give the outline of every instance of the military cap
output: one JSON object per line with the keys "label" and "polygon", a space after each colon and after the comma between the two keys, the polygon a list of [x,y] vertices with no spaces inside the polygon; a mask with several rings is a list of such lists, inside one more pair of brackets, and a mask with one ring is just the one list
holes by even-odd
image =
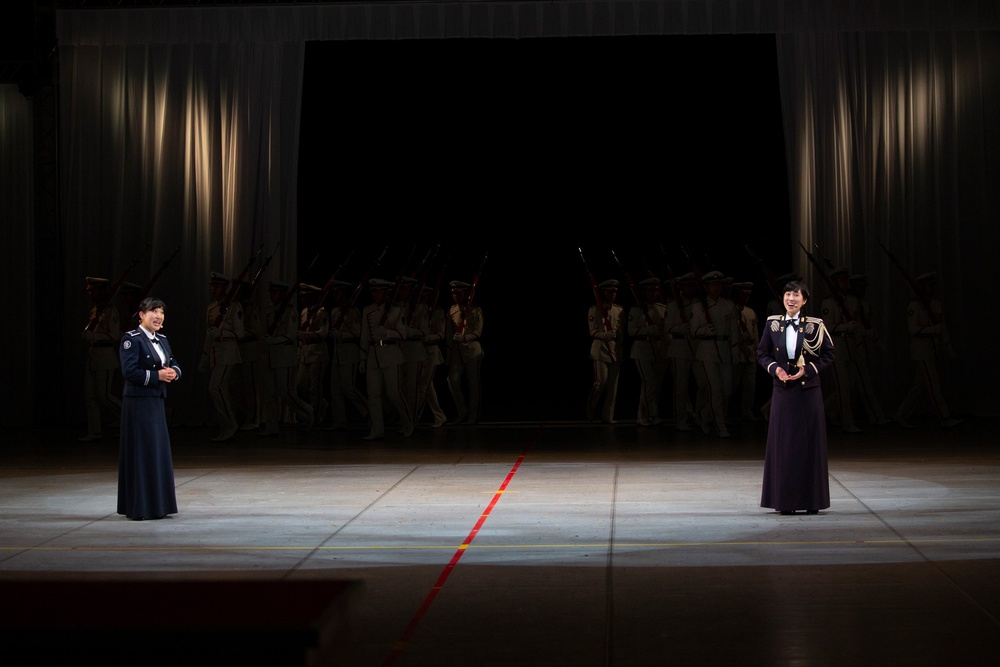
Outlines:
{"label": "military cap", "polygon": [[644,279],[639,282],[639,286],[643,288],[658,287],[661,285],[660,279],[653,277],[649,277]]}
{"label": "military cap", "polygon": [[845,267],[841,266],[835,268],[830,274],[830,278],[849,277],[849,270]]}
{"label": "military cap", "polygon": [[133,282],[127,282],[122,285],[122,289],[125,290],[141,291],[143,288],[143,286]]}
{"label": "military cap", "polygon": [[388,289],[393,287],[394,283],[388,280],[377,278],[373,278],[368,281],[369,289]]}
{"label": "military cap", "polygon": [[702,282],[722,282],[726,279],[722,272],[715,270],[713,270],[708,272],[702,276]]}
{"label": "military cap", "polygon": [[680,276],[676,279],[678,283],[693,282],[695,281],[695,276],[691,271]]}
{"label": "military cap", "polygon": [[452,290],[461,290],[468,289],[472,286],[470,284],[462,281],[456,280],[450,281],[450,286]]}
{"label": "military cap", "polygon": [[863,273],[858,274],[854,274],[850,276],[849,280],[852,282],[867,282],[867,275]]}
{"label": "military cap", "polygon": [[110,280],[106,278],[96,277],[89,277],[85,277],[86,289],[89,290],[102,287],[106,287],[110,285]]}
{"label": "military cap", "polygon": [[748,291],[752,289],[754,283],[750,282],[732,282],[732,288],[737,289],[744,290]]}
{"label": "military cap", "polygon": [[795,272],[790,272],[778,277],[778,281],[784,284],[785,283],[802,280],[802,276]]}
{"label": "military cap", "polygon": [[300,293],[317,293],[321,291],[321,288],[315,285],[302,283],[299,288]]}
{"label": "military cap", "polygon": [[400,281],[402,285],[416,285],[419,281],[415,278],[408,276],[403,276]]}
{"label": "military cap", "polygon": [[603,289],[617,289],[619,285],[619,281],[615,279],[608,279],[598,284],[598,288]]}
{"label": "military cap", "polygon": [[210,273],[210,284],[229,284],[230,280],[222,273],[214,271]]}
{"label": "military cap", "polygon": [[281,290],[285,291],[288,290],[289,286],[287,283],[278,281],[271,281],[269,284],[269,290]]}
{"label": "military cap", "polygon": [[338,279],[336,279],[331,282],[331,288],[343,288],[352,286],[350,282]]}

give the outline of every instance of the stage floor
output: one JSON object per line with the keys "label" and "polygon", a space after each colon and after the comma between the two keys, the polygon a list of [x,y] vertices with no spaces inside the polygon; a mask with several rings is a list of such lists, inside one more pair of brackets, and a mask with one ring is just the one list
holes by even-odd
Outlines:
{"label": "stage floor", "polygon": [[970,420],[954,428],[871,428],[860,434],[830,433],[831,508],[814,515],[783,516],[759,506],[766,423],[734,424],[732,440],[625,423],[611,426],[576,423],[484,424],[477,427],[420,428],[412,438],[365,442],[362,430],[287,432],[273,439],[240,432],[232,443],[210,443],[214,430],[172,430],[179,513],[164,520],[133,522],[116,514],[117,442],[78,443],[78,433],[43,429],[7,432],[0,450],[0,586],[13,581],[357,581],[347,612],[350,624],[350,664],[361,665],[883,665],[993,664],[1000,653],[1000,451],[995,420]]}

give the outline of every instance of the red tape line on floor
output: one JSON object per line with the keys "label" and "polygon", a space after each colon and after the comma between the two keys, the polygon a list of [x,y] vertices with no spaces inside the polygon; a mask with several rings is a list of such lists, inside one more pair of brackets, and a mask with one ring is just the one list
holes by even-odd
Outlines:
{"label": "red tape line on floor", "polygon": [[506,477],[468,535],[444,568],[434,585],[419,607],[406,628],[394,645],[392,650],[383,665],[387,667],[393,664],[400,657],[419,624],[427,613],[434,600],[445,584],[448,578],[474,539],[513,478],[524,459],[527,450],[524,450],[515,462]]}

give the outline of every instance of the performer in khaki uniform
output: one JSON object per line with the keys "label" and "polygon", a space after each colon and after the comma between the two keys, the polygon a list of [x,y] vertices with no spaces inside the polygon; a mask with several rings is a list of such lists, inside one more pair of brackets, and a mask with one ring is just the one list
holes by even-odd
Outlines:
{"label": "performer in khaki uniform", "polygon": [[317,303],[321,288],[310,284],[301,284],[299,294],[303,307],[300,314],[298,342],[299,360],[297,375],[297,391],[304,401],[311,405],[315,423],[322,423],[325,417],[327,405],[323,392],[322,380],[329,360],[329,352],[326,341],[329,329],[329,318],[325,307]]}
{"label": "performer in khaki uniform", "polygon": [[422,341],[426,351],[426,357],[420,364],[418,372],[418,389],[414,424],[418,423],[425,407],[430,409],[433,419],[432,428],[439,428],[446,423],[447,417],[440,405],[434,381],[437,370],[445,361],[441,346],[444,339],[446,326],[444,309],[434,303],[436,290],[425,285],[420,296],[420,303],[424,304],[428,310],[428,319],[427,332]]}
{"label": "performer in khaki uniform", "polygon": [[258,435],[271,436],[279,434],[283,405],[287,408],[309,428],[313,425],[313,408],[299,396],[296,383],[297,379],[299,315],[293,302],[294,295],[289,294],[289,285],[281,282],[272,282],[269,286],[269,302],[263,313],[265,332],[263,339],[264,355],[262,361],[264,389],[262,407],[263,426]]}
{"label": "performer in khaki uniform", "polygon": [[640,392],[637,413],[637,426],[652,426],[659,425],[661,421],[660,414],[661,392],[664,378],[669,368],[669,336],[665,335],[666,331],[666,305],[660,302],[660,279],[651,277],[638,282],[640,302],[631,307],[628,315],[627,330],[631,341],[630,356],[635,362],[640,380]]}
{"label": "performer in khaki uniform", "polygon": [[858,300],[859,315],[858,320],[861,324],[862,330],[859,340],[848,339],[851,357],[855,362],[856,379],[855,386],[861,398],[871,425],[882,426],[891,424],[892,420],[888,418],[876,393],[868,362],[870,345],[878,350],[879,336],[872,323],[871,306],[866,297],[867,285],[867,276],[863,274],[854,274],[849,278],[851,294]]}
{"label": "performer in khaki uniform", "polygon": [[86,277],[85,284],[93,304],[81,336],[87,345],[84,381],[84,397],[88,427],[87,434],[78,440],[82,442],[102,440],[105,420],[110,424],[120,420],[121,402],[113,392],[114,377],[120,366],[117,351],[118,342],[122,334],[118,310],[111,301],[110,279],[96,277]]}
{"label": "performer in khaki uniform", "polygon": [[481,405],[481,369],[484,353],[480,340],[483,332],[484,319],[482,308],[470,304],[466,313],[464,310],[472,284],[456,280],[450,282],[453,304],[449,310],[445,338],[448,348],[447,362],[448,366],[448,385],[458,414],[456,423],[473,425],[478,424]]}
{"label": "performer in khaki uniform", "polygon": [[617,296],[619,281],[611,279],[598,283],[598,292],[601,298],[601,303],[591,305],[588,311],[588,328],[591,339],[590,355],[593,371],[593,381],[586,407],[588,420],[593,422],[599,419],[608,424],[614,424],[615,409],[621,365],[621,356],[624,345],[623,307],[614,303]]}
{"label": "performer in khaki uniform", "polygon": [[739,342],[739,324],[736,318],[736,308],[731,300],[722,296],[724,276],[720,271],[710,271],[701,278],[706,291],[705,305],[708,309],[694,310],[691,325],[697,340],[696,361],[701,363],[702,374],[695,408],[700,418],[702,431],[707,434],[714,427],[719,437],[728,438],[730,434],[726,425],[727,405],[732,393],[732,346]]}
{"label": "performer in khaki uniform", "polygon": [[859,301],[850,293],[848,269],[839,266],[828,275],[834,283],[835,292],[822,301],[821,316],[828,330],[833,336],[837,354],[832,367],[833,373],[829,375],[830,387],[825,403],[828,420],[839,424],[844,431],[850,433],[858,433],[862,431],[855,423],[853,400],[853,388],[857,379],[854,366],[856,361],[853,355],[859,343],[862,343],[863,328],[859,321]]}
{"label": "performer in khaki uniform", "polygon": [[757,314],[749,304],[753,286],[753,282],[735,282],[731,288],[731,295],[736,306],[739,325],[739,340],[737,345],[733,347],[733,390],[738,399],[739,414],[742,421],[760,421],[753,411],[757,367],[756,348],[759,341],[758,320]]}
{"label": "performer in khaki uniform", "polygon": [[330,312],[329,336],[332,341],[332,349],[330,355],[330,394],[331,430],[345,430],[348,425],[347,402],[351,403],[363,419],[368,420],[368,406],[366,398],[357,386],[357,380],[360,358],[359,338],[361,333],[361,312],[352,302],[350,289],[351,284],[341,280],[334,280],[331,289],[331,295],[336,303]]}
{"label": "performer in khaki uniform", "polygon": [[232,299],[223,314],[222,310],[230,285],[230,280],[220,273],[214,271],[209,279],[212,299],[207,311],[208,330],[199,370],[211,369],[208,391],[214,406],[220,430],[219,434],[211,441],[220,442],[232,439],[239,428],[231,393],[231,381],[236,365],[241,363],[239,342],[244,336],[244,324],[242,307],[237,299]]}
{"label": "performer in khaki uniform", "polygon": [[414,430],[410,409],[402,392],[400,381],[400,368],[405,359],[399,344],[408,334],[401,309],[388,303],[389,290],[395,283],[381,279],[370,279],[369,284],[372,302],[363,309],[361,317],[361,339],[362,343],[360,369],[365,374],[370,422],[370,430],[365,440],[383,439],[385,432],[384,401],[388,400],[398,413],[403,437],[409,437]]}
{"label": "performer in khaki uniform", "polygon": [[413,293],[418,281],[409,277],[403,277],[399,286],[399,294],[395,304],[401,309],[406,328],[406,334],[400,344],[404,359],[400,378],[401,386],[407,405],[411,409],[410,420],[416,424],[416,409],[417,405],[420,367],[427,357],[427,350],[423,342],[427,332],[429,313],[426,303],[419,302]]}
{"label": "performer in khaki uniform", "polygon": [[263,389],[263,345],[262,340],[265,334],[263,320],[256,300],[250,291],[250,283],[242,282],[240,288],[239,300],[244,310],[244,336],[239,342],[241,361],[240,372],[238,381],[241,387],[241,413],[242,419],[241,430],[257,430],[262,422],[261,408]]}
{"label": "performer in khaki uniform", "polygon": [[941,427],[948,428],[964,421],[953,417],[943,392],[937,361],[942,356],[952,362],[958,357],[952,345],[947,327],[943,319],[943,310],[941,302],[935,295],[937,272],[929,272],[915,278],[918,288],[923,291],[909,303],[907,315],[910,338],[910,355],[914,368],[913,384],[898,407],[895,420],[903,428],[912,428],[910,421],[921,399],[928,399]]}
{"label": "performer in khaki uniform", "polygon": [[687,273],[677,278],[678,299],[667,302],[664,326],[670,337],[667,352],[670,364],[673,387],[673,396],[675,429],[688,432],[694,428],[688,423],[693,416],[692,396],[692,383],[696,344],[693,337],[690,324],[695,309],[702,309],[701,304],[697,297],[697,285],[693,273]]}

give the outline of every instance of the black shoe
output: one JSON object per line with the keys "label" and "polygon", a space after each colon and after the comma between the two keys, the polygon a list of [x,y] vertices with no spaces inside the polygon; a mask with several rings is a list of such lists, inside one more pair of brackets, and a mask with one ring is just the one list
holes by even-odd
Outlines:
{"label": "black shoe", "polygon": [[792,515],[796,513],[793,511],[780,511],[780,514],[783,515]]}
{"label": "black shoe", "polygon": [[818,514],[818,511],[820,510],[814,509],[810,509],[806,511],[806,514],[810,515],[814,515]]}

